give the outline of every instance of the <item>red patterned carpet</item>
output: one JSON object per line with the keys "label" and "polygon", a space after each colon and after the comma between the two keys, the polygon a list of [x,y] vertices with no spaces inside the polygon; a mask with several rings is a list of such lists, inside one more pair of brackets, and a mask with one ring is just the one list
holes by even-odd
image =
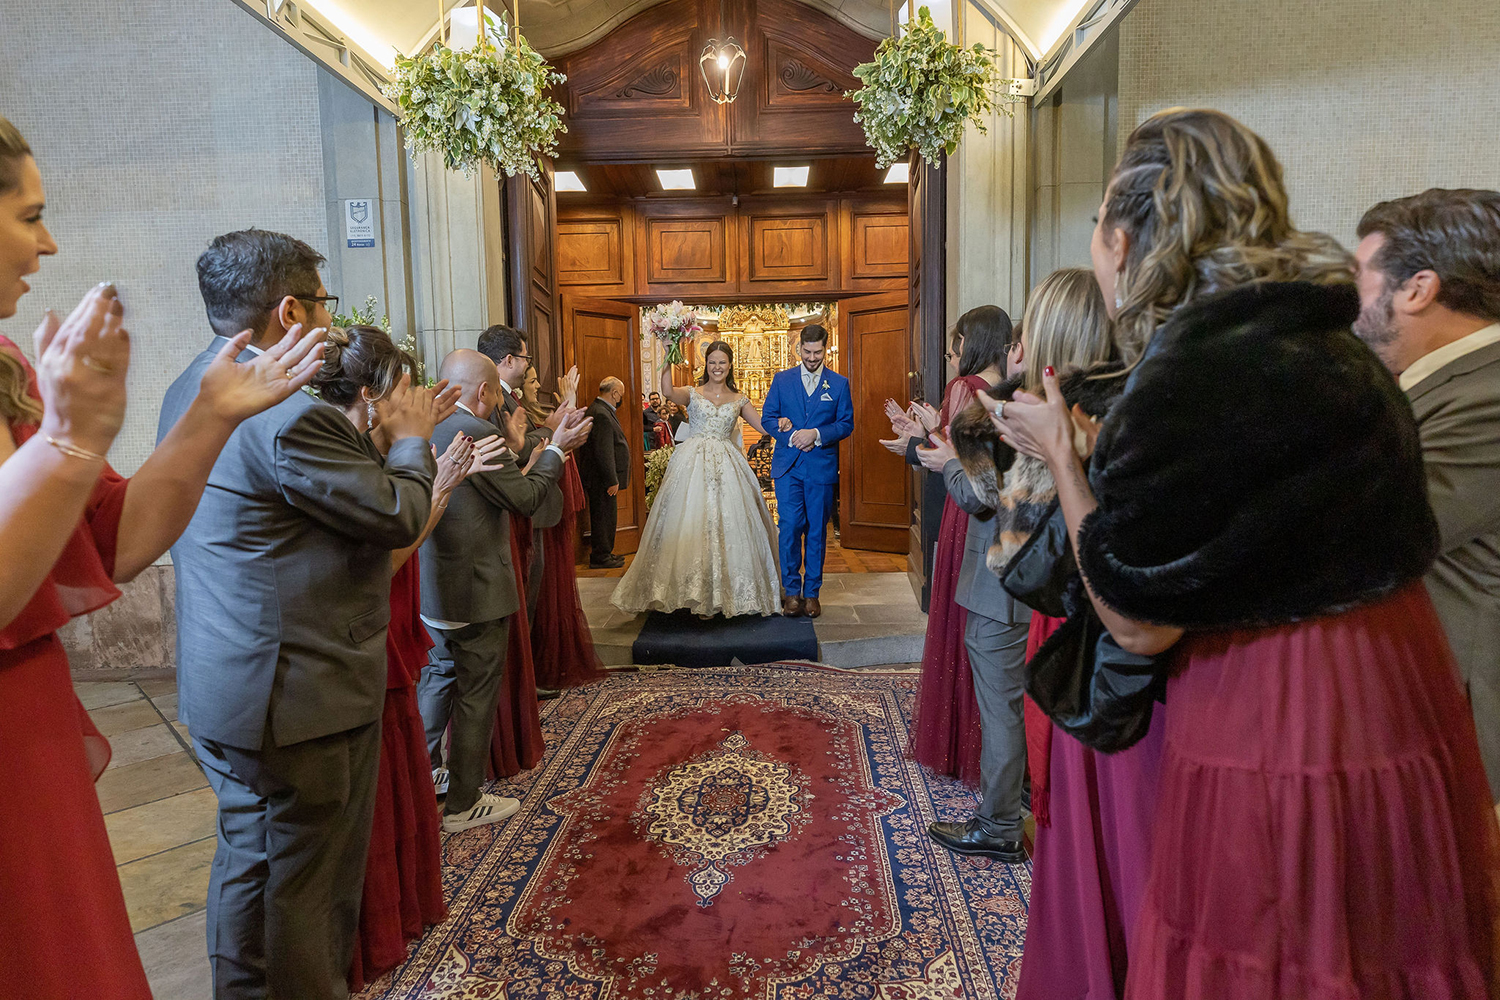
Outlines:
{"label": "red patterned carpet", "polygon": [[968,815],[974,795],[955,782],[934,778],[903,758],[915,673],[850,672],[779,666],[624,674],[567,693],[543,707],[548,753],[538,768],[501,784],[501,791],[522,798],[522,811],[504,825],[446,838],[444,877],[452,915],[415,946],[407,963],[363,994],[382,998],[654,1000],[809,1000],[820,997],[914,1000],[1013,996],[1029,888],[1028,868],[953,858],[927,841],[926,823]]}

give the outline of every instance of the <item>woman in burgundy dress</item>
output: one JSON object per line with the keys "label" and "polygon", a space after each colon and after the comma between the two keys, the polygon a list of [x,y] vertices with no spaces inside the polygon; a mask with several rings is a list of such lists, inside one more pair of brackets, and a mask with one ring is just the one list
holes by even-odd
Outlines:
{"label": "woman in burgundy dress", "polygon": [[[498,435],[476,442],[460,434],[437,463],[432,512],[421,536],[409,547],[392,553],[391,616],[387,637],[388,683],[383,713],[379,774],[359,925],[349,978],[351,989],[356,991],[406,960],[406,945],[448,915],[442,892],[439,823],[425,734],[415,689],[431,643],[419,617],[420,599],[418,548],[442,517],[452,490],[469,474],[486,468],[502,447]],[[406,373],[415,371],[415,363],[378,327],[356,326],[329,334],[326,358],[312,386],[323,400],[339,407],[359,432],[368,434],[383,454],[389,444],[382,437],[374,404],[388,395]]]}
{"label": "woman in burgundy dress", "polygon": [[[128,581],[163,554],[190,521],[218,453],[240,421],[290,396],[312,377],[320,359],[322,330],[279,344],[250,365],[233,361],[250,336],[236,337],[207,370],[196,401],[130,480],[116,475],[104,458],[124,419],[129,346],[122,306],[111,285],[95,287],[64,322],[49,312],[38,333],[38,371],[33,371],[15,344],[0,336],[0,544],[5,552],[0,582],[0,983],[35,997],[109,997],[113,1000],[149,1000],[150,994],[138,956],[94,784],[111,752],[73,692],[66,655],[55,631],[71,618],[101,608],[120,595],[116,583]],[[43,183],[29,148],[11,123],[0,117],[0,319],[14,316],[28,276],[57,248],[42,221]]]}
{"label": "woman in burgundy dress", "polygon": [[[1105,420],[1086,471],[1073,450],[1074,425],[1050,376],[1046,401],[1017,399],[996,418],[1000,431],[1017,449],[1048,461],[1093,607],[1119,644],[1131,652],[1169,656],[1161,766],[1149,865],[1129,946],[1124,995],[1131,1000],[1302,998],[1480,998],[1493,995],[1500,842],[1472,722],[1449,649],[1421,580],[1438,547],[1416,428],[1405,396],[1378,360],[1349,330],[1359,311],[1348,255],[1329,238],[1292,228],[1279,164],[1259,136],[1218,112],[1175,109],[1150,118],[1131,134],[1102,203],[1092,248],[1095,269],[1132,373]],[[1080,941],[1059,936],[1054,947],[1078,949]]]}
{"label": "woman in burgundy dress", "polygon": [[[927,628],[910,747],[913,759],[939,773],[956,776],[972,786],[979,783],[981,729],[976,698],[964,641],[966,612],[953,601],[970,516],[945,496],[931,579]],[[973,400],[976,392],[993,388],[1004,379],[1006,354],[1012,347],[1012,325],[1007,313],[995,306],[981,306],[963,314],[955,326],[949,365],[956,363],[956,375],[946,387],[941,410],[921,413],[923,424],[903,416],[891,402],[886,405],[897,439],[881,443],[894,452],[905,455],[911,464],[919,464],[914,448],[925,444],[928,432],[945,432],[949,422]]]}

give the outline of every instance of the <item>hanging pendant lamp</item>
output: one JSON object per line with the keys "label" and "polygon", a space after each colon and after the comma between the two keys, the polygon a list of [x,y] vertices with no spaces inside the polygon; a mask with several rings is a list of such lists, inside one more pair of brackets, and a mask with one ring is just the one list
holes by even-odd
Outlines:
{"label": "hanging pendant lamp", "polygon": [[716,38],[709,39],[700,56],[700,69],[712,100],[719,104],[732,103],[736,98],[743,75],[746,58],[745,51],[732,35],[725,34],[724,2],[720,0],[720,31],[724,36],[722,43]]}

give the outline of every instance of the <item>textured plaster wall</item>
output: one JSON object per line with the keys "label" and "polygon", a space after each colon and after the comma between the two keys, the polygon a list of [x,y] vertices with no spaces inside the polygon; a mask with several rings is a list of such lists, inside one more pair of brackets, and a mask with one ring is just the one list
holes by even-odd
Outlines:
{"label": "textured plaster wall", "polygon": [[1140,0],[1119,27],[1119,139],[1154,111],[1176,105],[1215,107],[1238,117],[1265,137],[1285,168],[1294,217],[1299,227],[1325,231],[1351,246],[1358,218],[1373,202],[1438,186],[1500,187],[1500,5],[1493,0],[1333,0],[1317,4],[1296,0],[1262,0],[1256,3],[1205,3],[1200,0]]}

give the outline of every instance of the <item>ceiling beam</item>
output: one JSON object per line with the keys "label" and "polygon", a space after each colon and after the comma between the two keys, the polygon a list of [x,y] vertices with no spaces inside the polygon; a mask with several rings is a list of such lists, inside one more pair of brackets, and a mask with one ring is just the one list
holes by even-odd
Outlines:
{"label": "ceiling beam", "polygon": [[360,92],[378,106],[396,115],[396,106],[384,95],[381,88],[393,80],[384,66],[337,27],[336,23],[305,0],[233,0],[239,6],[260,19],[307,56]]}
{"label": "ceiling beam", "polygon": [[1037,68],[1037,89],[1035,100],[1038,105],[1058,86],[1069,71],[1107,32],[1119,20],[1134,6],[1137,0],[1097,0],[1085,5]]}

